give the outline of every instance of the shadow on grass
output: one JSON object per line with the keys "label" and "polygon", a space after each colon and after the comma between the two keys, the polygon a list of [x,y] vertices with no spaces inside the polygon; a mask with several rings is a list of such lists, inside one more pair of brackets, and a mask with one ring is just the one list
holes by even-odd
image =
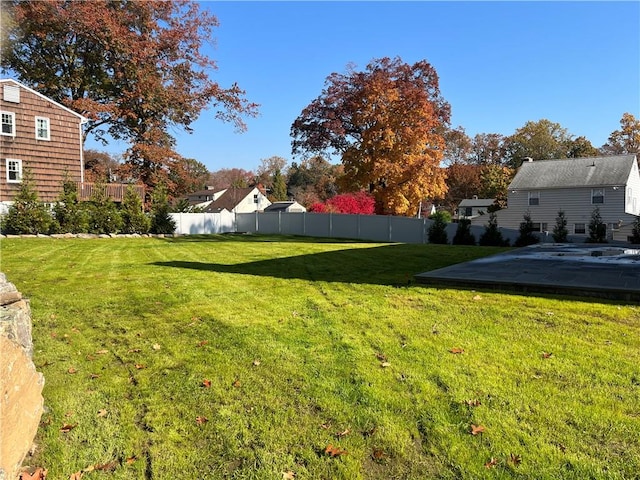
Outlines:
{"label": "shadow on grass", "polygon": [[[456,247],[436,245],[390,244],[365,248],[356,248],[255,261],[246,263],[228,264],[176,260],[151,263],[156,266],[236,274],[316,281],[403,286],[412,283],[414,274],[436,269],[499,252],[475,247]],[[282,237],[274,237],[273,241],[282,241]],[[299,241],[301,237],[294,240]]]}

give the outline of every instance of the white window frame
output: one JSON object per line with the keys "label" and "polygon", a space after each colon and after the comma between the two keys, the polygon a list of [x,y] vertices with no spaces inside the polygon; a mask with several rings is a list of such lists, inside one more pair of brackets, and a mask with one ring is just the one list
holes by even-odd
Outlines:
{"label": "white window frame", "polygon": [[[7,183],[21,183],[23,178],[22,167],[22,160],[18,159],[11,158],[7,158],[5,162],[6,172],[6,179]],[[16,172],[16,169],[10,169],[10,165],[15,162],[17,165],[17,173],[18,179],[10,179],[10,172]]]}
{"label": "white window frame", "polygon": [[[591,192],[591,204],[594,205],[601,205],[605,203],[605,189],[603,188],[598,188],[596,189],[592,189]],[[600,198],[603,200],[599,202],[594,202],[594,198]],[[596,195],[596,193],[600,193],[600,195]]]}
{"label": "white window frame", "polygon": [[[50,139],[50,120],[48,117],[44,117],[36,116],[35,119],[35,138],[38,140],[42,140],[49,141]],[[39,135],[40,131],[39,124],[38,126],[39,121],[47,122],[46,123],[46,137],[43,137]]]}
{"label": "white window frame", "polygon": [[[16,133],[16,128],[15,113],[7,111],[0,111],[0,135],[7,136],[15,137]],[[11,133],[4,132],[4,125],[9,124],[4,122],[4,117],[6,114],[11,120]]]}
{"label": "white window frame", "polygon": [[[540,205],[540,192],[538,191],[530,191],[532,192],[528,192],[528,205],[531,206],[535,206]],[[533,203],[531,202],[534,201]]]}

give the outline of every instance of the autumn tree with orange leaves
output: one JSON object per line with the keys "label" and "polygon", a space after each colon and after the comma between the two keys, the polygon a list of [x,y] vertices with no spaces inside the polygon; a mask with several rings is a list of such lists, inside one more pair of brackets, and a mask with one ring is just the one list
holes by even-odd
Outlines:
{"label": "autumn tree with orange leaves", "polygon": [[399,58],[374,59],[362,73],[349,66],[345,74],[333,73],[327,78],[321,95],[309,104],[294,122],[291,129],[293,154],[338,154],[344,167],[344,175],[341,179],[345,191],[367,190],[375,197],[378,213],[410,216],[416,214],[421,199],[442,197],[446,190],[444,170],[440,168],[445,142],[443,136],[444,130],[449,121],[450,106],[440,95],[437,72],[427,61],[420,61],[412,65],[406,64]]}
{"label": "autumn tree with orange leaves", "polygon": [[152,188],[157,183],[169,183],[169,171],[182,160],[175,150],[175,140],[169,132],[171,128],[178,127],[190,132],[190,127],[204,109],[211,107],[219,120],[233,123],[240,132],[246,128],[242,117],[256,115],[257,105],[246,100],[244,91],[235,84],[225,88],[209,78],[209,72],[216,69],[216,62],[202,53],[202,47],[211,37],[213,29],[218,25],[216,17],[200,9],[198,3],[186,0],[162,1],[81,1],[59,0],[35,1],[3,1],[2,38],[3,49],[1,63],[3,70],[45,95],[86,116],[89,120],[84,132],[106,143],[109,137],[129,142],[130,147],[125,157],[130,173]]}

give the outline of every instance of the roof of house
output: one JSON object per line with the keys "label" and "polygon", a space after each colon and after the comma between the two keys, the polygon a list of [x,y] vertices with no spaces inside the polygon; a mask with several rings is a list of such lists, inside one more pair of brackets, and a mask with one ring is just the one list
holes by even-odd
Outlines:
{"label": "roof of house", "polygon": [[298,205],[303,208],[305,208],[301,205],[294,201],[277,201],[268,206],[264,209],[265,212],[270,211],[270,212],[281,211],[285,211],[290,207],[297,204]]}
{"label": "roof of house", "polygon": [[459,203],[459,207],[485,207],[493,205],[496,199],[490,198],[487,199],[483,198],[481,199],[477,198],[472,199],[464,199]]}
{"label": "roof of house", "polygon": [[0,79],[0,84],[6,84],[11,83],[25,89],[39,97],[50,102],[60,108],[78,117],[81,123],[85,123],[89,121],[86,117],[57,102],[46,96],[29,87],[15,80],[11,79]]}
{"label": "roof of house", "polygon": [[509,186],[509,190],[526,189],[538,189],[600,186],[626,185],[630,172],[636,159],[636,155],[618,155],[620,156],[597,157],[533,161],[523,163]]}
{"label": "roof of house", "polygon": [[225,209],[230,212],[257,187],[235,188],[230,188],[216,200],[210,203],[205,209],[205,213],[217,213]]}

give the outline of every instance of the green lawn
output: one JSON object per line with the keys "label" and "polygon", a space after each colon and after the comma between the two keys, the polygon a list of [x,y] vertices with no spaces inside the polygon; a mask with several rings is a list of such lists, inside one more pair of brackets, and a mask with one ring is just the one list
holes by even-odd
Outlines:
{"label": "green lawn", "polygon": [[[1,245],[1,269],[32,303],[36,366],[45,374],[45,412],[36,442],[38,449],[27,465],[47,467],[50,480],[65,479],[84,469],[83,479],[358,479],[470,479],[483,478],[560,479],[637,479],[640,471],[640,307],[612,302],[422,287],[410,282],[413,274],[501,251],[495,248],[355,243],[294,238],[231,235],[227,236],[124,239],[4,239]],[[472,425],[485,430],[472,436]]]}

